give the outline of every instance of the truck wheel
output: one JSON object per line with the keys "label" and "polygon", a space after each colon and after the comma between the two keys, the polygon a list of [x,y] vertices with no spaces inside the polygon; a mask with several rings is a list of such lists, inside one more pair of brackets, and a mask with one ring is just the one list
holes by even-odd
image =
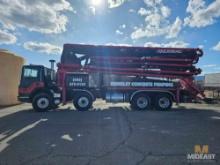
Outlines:
{"label": "truck wheel", "polygon": [[79,94],[74,98],[73,103],[76,109],[80,111],[85,111],[91,108],[92,104],[93,103],[92,98],[89,94],[85,93],[80,93],[82,94]]}
{"label": "truck wheel", "polygon": [[166,94],[160,94],[156,96],[155,101],[155,106],[156,110],[167,111],[171,109],[172,105],[172,100],[170,96]]}
{"label": "truck wheel", "polygon": [[51,107],[52,103],[50,95],[49,95],[45,93],[39,93],[41,94],[36,94],[38,95],[34,96],[32,103],[32,105],[34,109],[35,110],[39,112],[43,112],[49,110]]}
{"label": "truck wheel", "polygon": [[136,95],[135,95],[131,102],[131,107],[138,110],[146,110],[150,109],[150,106],[151,102],[150,97],[144,94],[138,94]]}

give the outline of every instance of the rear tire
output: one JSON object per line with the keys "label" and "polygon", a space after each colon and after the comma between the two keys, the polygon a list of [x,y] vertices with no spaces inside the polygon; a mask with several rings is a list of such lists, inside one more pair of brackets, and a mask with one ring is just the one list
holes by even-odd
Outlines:
{"label": "rear tire", "polygon": [[171,109],[173,101],[172,100],[171,96],[170,96],[166,94],[160,94],[156,96],[155,101],[155,106],[156,110],[165,111],[167,111]]}
{"label": "rear tire", "polygon": [[81,93],[79,94],[74,98],[73,103],[76,109],[80,111],[85,111],[89,110],[92,106],[93,102],[92,98],[89,94],[85,93]]}
{"label": "rear tire", "polygon": [[35,111],[40,112],[44,112],[51,109],[52,107],[52,101],[51,96],[45,93],[42,93],[35,95],[32,102],[32,105]]}
{"label": "rear tire", "polygon": [[144,94],[139,94],[135,95],[131,101],[131,106],[133,109],[142,110],[148,110],[150,109],[151,101],[150,97],[148,95]]}

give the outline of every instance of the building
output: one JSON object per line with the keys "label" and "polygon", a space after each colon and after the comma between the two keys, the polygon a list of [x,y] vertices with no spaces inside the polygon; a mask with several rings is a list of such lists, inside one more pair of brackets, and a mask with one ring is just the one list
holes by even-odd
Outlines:
{"label": "building", "polygon": [[220,90],[220,73],[212,73],[210,74],[205,74],[204,85],[206,88],[213,88],[214,89],[219,88]]}

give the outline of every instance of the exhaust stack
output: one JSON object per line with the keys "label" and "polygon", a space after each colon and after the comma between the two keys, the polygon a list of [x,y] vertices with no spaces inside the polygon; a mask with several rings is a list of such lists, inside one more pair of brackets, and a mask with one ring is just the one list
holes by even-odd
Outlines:
{"label": "exhaust stack", "polygon": [[52,59],[48,61],[51,63],[51,69],[54,70],[54,65],[56,61]]}

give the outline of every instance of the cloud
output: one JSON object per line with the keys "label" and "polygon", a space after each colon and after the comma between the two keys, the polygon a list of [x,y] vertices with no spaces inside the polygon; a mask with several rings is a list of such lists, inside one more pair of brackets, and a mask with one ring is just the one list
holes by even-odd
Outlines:
{"label": "cloud", "polygon": [[111,8],[119,7],[121,5],[125,2],[129,0],[108,0],[108,7]]}
{"label": "cloud", "polygon": [[151,13],[151,11],[150,10],[146,10],[146,9],[141,7],[138,11],[138,14],[142,16],[145,16]]}
{"label": "cloud", "polygon": [[161,44],[153,42],[147,42],[143,45],[146,47],[161,47]]}
{"label": "cloud", "polygon": [[160,4],[158,5],[162,4],[162,0],[144,0],[145,4],[149,5],[147,6],[152,6],[153,7],[158,4]]}
{"label": "cloud", "polygon": [[220,51],[220,40],[212,49],[216,51]]}
{"label": "cloud", "polygon": [[137,12],[133,9],[129,9],[129,13],[134,13]]}
{"label": "cloud", "polygon": [[118,35],[123,35],[124,34],[123,30],[127,27],[126,26],[125,24],[121,24],[119,27],[119,29],[118,29],[114,32]]}
{"label": "cloud", "polygon": [[189,44],[185,42],[181,41],[174,41],[172,42],[166,43],[162,43],[148,42],[143,45],[146,47],[164,47],[179,48],[184,48],[188,47]]}
{"label": "cloud", "polygon": [[118,43],[108,42],[110,43],[106,43],[105,45],[110,46],[133,46],[130,44]]}
{"label": "cloud", "polygon": [[166,18],[170,16],[171,12],[171,11],[168,7],[164,6],[162,6],[160,10],[161,10],[161,14],[164,15],[162,16]]}
{"label": "cloud", "polygon": [[203,65],[204,68],[216,67],[218,65],[214,64],[206,64],[208,65]]}
{"label": "cloud", "polygon": [[123,24],[118,27],[121,29],[125,29],[127,27],[125,26],[127,25]]}
{"label": "cloud", "polygon": [[219,0],[215,0],[207,6],[204,0],[189,0],[187,9],[186,10],[187,13],[189,13],[189,16],[184,19],[184,25],[187,25],[191,27],[196,27],[198,28],[207,26],[212,24],[215,23],[216,18],[220,17],[220,2]]}
{"label": "cloud", "polygon": [[116,34],[121,35],[123,35],[123,32],[119,30],[116,30]]}
{"label": "cloud", "polygon": [[16,36],[10,33],[9,33],[6,31],[0,29],[0,44],[11,44],[15,43],[17,39]]}
{"label": "cloud", "polygon": [[182,26],[182,22],[178,16],[175,21],[172,24],[168,19],[169,15],[170,17],[171,12],[170,8],[164,5],[162,1],[163,0],[145,0],[146,8],[141,8],[138,10],[138,14],[143,17],[145,18],[145,24],[144,26],[140,26],[134,30],[131,34],[131,38],[134,39],[139,39],[145,37],[153,37],[165,35],[168,38],[173,38],[177,37],[180,31]]}
{"label": "cloud", "polygon": [[177,37],[177,36],[181,30],[182,22],[178,16],[175,21],[170,27],[170,29],[167,36],[165,37],[168,38],[173,38]]}
{"label": "cloud", "polygon": [[204,47],[204,45],[198,45],[198,48],[203,49]]}
{"label": "cloud", "polygon": [[68,11],[73,11],[73,9],[70,4],[67,0],[0,0],[0,21],[3,25],[6,28],[15,29],[16,27],[20,27],[28,29],[30,31],[35,31],[43,33],[60,33],[66,31],[66,25],[68,21],[68,19],[64,14],[63,12]]}
{"label": "cloud", "polygon": [[25,42],[23,46],[24,46],[25,49],[32,51],[41,52],[39,53],[54,54],[60,54],[62,50],[62,48],[58,46],[50,44],[51,43],[45,43],[47,42],[43,43],[30,41],[29,42]]}

